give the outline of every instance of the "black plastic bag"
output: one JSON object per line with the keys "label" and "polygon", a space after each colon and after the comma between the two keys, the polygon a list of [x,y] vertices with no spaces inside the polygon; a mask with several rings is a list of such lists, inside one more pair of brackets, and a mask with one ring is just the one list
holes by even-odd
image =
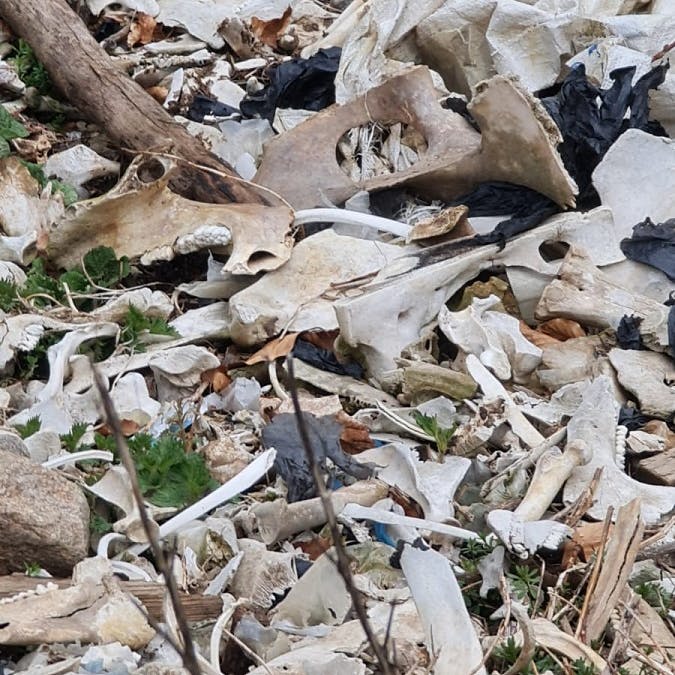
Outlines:
{"label": "black plastic bag", "polygon": [[644,221],[634,226],[631,237],[622,240],[620,245],[622,251],[629,259],[646,264],[659,269],[665,273],[671,280],[675,281],[675,217],[660,224],[654,224],[648,217]]}
{"label": "black plastic bag", "polygon": [[[274,466],[288,486],[288,503],[311,498],[316,496],[316,488],[299,432],[295,414],[285,413],[277,416],[262,431],[262,440],[265,448],[274,447],[277,453]],[[360,463],[343,452],[340,443],[342,427],[335,419],[329,416],[320,418],[305,412],[303,418],[307,427],[310,443],[318,463],[325,469],[327,459],[344,472],[360,480],[369,478],[372,474],[372,468],[368,465]]]}
{"label": "black plastic bag", "polygon": [[[592,173],[611,146],[624,131],[633,127],[655,135],[667,135],[659,123],[649,121],[648,92],[664,82],[668,66],[657,66],[641,77],[633,87],[631,83],[636,71],[634,66],[617,69],[611,72],[612,86],[605,90],[595,86],[588,81],[583,63],[572,68],[563,82],[557,95],[541,99],[542,103],[560,130],[563,140],[558,149],[566,168],[579,187],[577,206],[584,209],[596,207],[600,202],[591,180]],[[631,113],[627,120],[625,115],[630,107]]]}
{"label": "black plastic bag", "polygon": [[287,108],[317,111],[327,107],[335,102],[335,91],[334,82],[340,60],[341,48],[334,47],[325,50],[321,49],[309,59],[296,58],[278,65],[270,70],[269,75],[270,82],[268,86],[253,95],[248,95],[240,102],[240,109],[243,116],[248,118],[257,117],[265,118],[271,121],[277,108]]}
{"label": "black plastic bag", "polygon": [[202,122],[205,116],[227,117],[240,114],[238,109],[214,99],[201,95],[196,95],[193,100],[186,114],[187,118],[193,121]]}
{"label": "black plastic bag", "polygon": [[620,321],[616,331],[617,339],[620,348],[628,350],[639,350],[644,349],[641,335],[639,331],[639,327],[643,320],[642,317],[624,315]]}
{"label": "black plastic bag", "polygon": [[301,339],[297,339],[293,351],[293,356],[306,363],[325,371],[340,375],[347,375],[358,379],[362,378],[364,371],[362,367],[357,363],[349,363],[343,364],[339,362],[333,353],[325,349],[320,348],[311,343]]}

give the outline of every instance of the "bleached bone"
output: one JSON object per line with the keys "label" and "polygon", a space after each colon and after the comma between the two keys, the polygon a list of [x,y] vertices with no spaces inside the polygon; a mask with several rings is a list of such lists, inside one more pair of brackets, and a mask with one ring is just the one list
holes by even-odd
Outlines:
{"label": "bleached bone", "polygon": [[355,456],[357,461],[374,464],[378,478],[391,486],[396,486],[421,505],[425,515],[428,519],[442,522],[454,516],[453,501],[455,493],[471,464],[471,460],[465,457],[447,456],[444,462],[422,462],[415,451],[402,443],[393,443],[365,451]]}
{"label": "bleached bone", "polygon": [[380,508],[361,506],[351,502],[343,508],[340,515],[349,518],[365,520],[409,528],[414,528],[467,540],[479,538],[477,533],[454,526],[425,519],[406,516]]}
{"label": "bleached bone", "polygon": [[[161,157],[162,176],[146,181],[141,175],[146,159],[139,155],[131,164],[117,185],[104,195],[72,205],[51,229],[47,249],[49,257],[62,267],[70,267],[79,263],[82,256],[95,244],[113,246],[118,255],[141,257],[144,263],[162,259],[172,259],[175,255],[209,248],[226,250],[231,244],[232,252],[228,264],[236,274],[253,274],[278,267],[289,259],[292,243],[290,232],[292,213],[287,207],[267,207],[251,204],[209,204],[188,200],[172,192],[167,185],[177,163],[167,158]],[[140,221],[145,225],[141,228],[137,227]]]}
{"label": "bleached bone", "polygon": [[33,645],[60,642],[105,643],[117,641],[135,649],[144,647],[154,635],[154,631],[147,622],[142,611],[127,594],[122,591],[114,578],[109,578],[102,584],[87,580],[67,588],[50,589],[0,605],[0,644],[11,645]]}
{"label": "bleached bone", "polygon": [[600,376],[590,383],[579,408],[567,425],[568,443],[581,440],[593,453],[588,463],[574,469],[564,488],[563,497],[565,503],[570,504],[577,500],[588,487],[597,468],[603,469],[595,494],[595,500],[586,513],[591,517],[598,520],[604,519],[610,506],[616,509],[638,497],[642,500],[641,516],[647,525],[658,521],[662,515],[672,511],[675,506],[675,488],[645,484],[635,480],[624,473],[616,464],[615,441],[619,407],[614,397],[611,379],[605,376]]}
{"label": "bleached bone", "polygon": [[[289,504],[283,498],[270,502],[260,502],[251,508],[262,541],[269,545],[303,531],[315,528],[325,524],[326,516],[320,498],[314,498]],[[389,489],[386,483],[377,480],[361,481],[334,491],[331,495],[335,510],[338,514],[348,503],[354,503],[369,507],[387,495]]]}
{"label": "bleached bone", "polygon": [[541,548],[555,550],[559,548],[565,538],[572,534],[572,529],[562,523],[550,520],[540,520],[526,521],[519,515],[511,511],[500,509],[495,509],[487,514],[486,521],[488,525],[510,551],[525,559]]}
{"label": "bleached bone", "polygon": [[442,307],[438,317],[439,327],[446,337],[464,352],[473,354],[501,380],[509,380],[512,376],[516,382],[526,382],[533,370],[540,364],[542,351],[526,339],[521,332],[518,319],[502,312],[488,310],[501,301],[497,296],[492,295],[485,299],[475,298],[470,306],[460,312],[450,312],[446,307]]}
{"label": "bleached bone", "polygon": [[574,468],[586,464],[590,459],[591,451],[582,440],[577,439],[567,444],[564,453],[554,447],[547,451],[539,458],[527,492],[525,496],[514,512],[525,521],[533,521],[542,517],[555,497],[571,474]]}
{"label": "bleached bone", "polygon": [[541,444],[545,439],[520,411],[510,395],[496,377],[489,372],[476,356],[470,354],[465,361],[469,373],[479,385],[488,401],[499,397],[504,401],[505,409],[505,417],[514,433],[524,442],[532,448]]}
{"label": "bleached bone", "polygon": [[513,239],[502,250],[496,245],[488,245],[457,254],[457,244],[451,242],[404,254],[385,266],[371,283],[361,289],[362,294],[336,301],[335,308],[342,338],[364,356],[371,374],[379,379],[384,373],[395,368],[395,360],[406,346],[417,341],[422,327],[435,320],[441,308],[454,293],[485,269],[500,265],[523,268],[554,277],[560,266],[560,261],[545,261],[538,248],[547,241],[575,244],[589,251],[595,264],[605,265],[623,260],[623,255],[617,244],[612,222],[601,209],[582,218],[575,214],[556,216],[539,227]]}
{"label": "bleached bone", "polygon": [[662,419],[668,419],[675,410],[675,389],[665,382],[675,380],[675,364],[672,359],[665,355],[647,351],[614,349],[609,352],[609,360],[616,371],[618,380],[624,388],[636,396],[642,412],[648,415]]}
{"label": "bleached bone", "polygon": [[579,248],[571,247],[567,254],[559,271],[559,279],[554,281],[545,289],[535,312],[537,318],[543,320],[560,317],[573,319],[583,324],[601,328],[617,328],[623,316],[633,315],[642,318],[639,331],[645,343],[648,347],[657,351],[666,351],[668,347],[668,332],[667,328],[669,308],[664,305],[633,292],[612,281],[593,264],[587,254]]}
{"label": "bleached bone", "polygon": [[425,630],[427,650],[435,662],[434,672],[438,675],[486,675],[480,643],[449,561],[433,549],[422,550],[405,544],[401,557],[401,565]]}

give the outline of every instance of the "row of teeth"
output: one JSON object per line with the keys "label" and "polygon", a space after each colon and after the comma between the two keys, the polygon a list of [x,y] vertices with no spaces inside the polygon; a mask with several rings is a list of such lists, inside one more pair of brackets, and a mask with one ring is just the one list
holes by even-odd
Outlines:
{"label": "row of teeth", "polygon": [[0,605],[7,604],[30,597],[34,595],[41,595],[54,590],[58,590],[58,585],[52,582],[48,582],[47,584],[38,584],[34,589],[21,592],[12,596],[0,599]]}

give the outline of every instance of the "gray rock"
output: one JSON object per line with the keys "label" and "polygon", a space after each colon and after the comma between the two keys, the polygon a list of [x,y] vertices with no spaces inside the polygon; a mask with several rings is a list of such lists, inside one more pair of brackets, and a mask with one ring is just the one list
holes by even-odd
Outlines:
{"label": "gray rock", "polygon": [[10,431],[0,430],[0,449],[5,450],[19,456],[29,457],[29,453],[26,445],[19,435]]}
{"label": "gray rock", "polygon": [[89,544],[89,509],[87,501],[81,489],[54,470],[48,470],[0,446],[0,575],[16,571],[23,571],[25,563],[36,563],[55,575],[68,576],[75,564],[87,556]]}

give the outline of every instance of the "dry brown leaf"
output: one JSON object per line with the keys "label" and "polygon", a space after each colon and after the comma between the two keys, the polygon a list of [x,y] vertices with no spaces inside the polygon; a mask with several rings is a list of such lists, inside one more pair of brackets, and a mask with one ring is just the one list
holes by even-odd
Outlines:
{"label": "dry brown leaf", "polygon": [[138,12],[131,24],[129,33],[127,37],[127,46],[132,47],[138,44],[144,45],[151,42],[157,23],[153,17],[142,12]]}
{"label": "dry brown leaf", "polygon": [[556,318],[544,322],[538,326],[538,330],[561,341],[565,341],[572,338],[585,337],[586,333],[582,326],[578,322],[568,319],[560,318]]}
{"label": "dry brown leaf", "polygon": [[155,100],[162,104],[164,103],[168,94],[168,88],[161,86],[154,86],[147,89],[147,93],[151,95]]}
{"label": "dry brown leaf", "polygon": [[[593,523],[584,523],[575,530],[570,540],[565,545],[563,553],[562,564],[563,569],[566,569],[578,561],[587,562],[591,560],[591,556],[598,551],[601,543],[604,524],[603,522],[595,522]],[[610,526],[609,535],[611,536],[613,526]]]}
{"label": "dry brown leaf", "polygon": [[560,343],[560,341],[554,337],[531,328],[522,320],[520,322],[520,330],[523,336],[529,341],[536,346],[543,349],[543,348]]}
{"label": "dry brown leaf", "polygon": [[251,19],[251,28],[254,35],[263,43],[271,47],[276,47],[278,36],[285,31],[291,19],[291,9],[289,5],[282,17],[266,21],[253,17]]}
{"label": "dry brown leaf", "polygon": [[223,366],[218,366],[220,367],[204,371],[201,375],[201,381],[204,383],[208,383],[215,392],[219,392],[226,388],[232,381],[228,374],[227,369]]}
{"label": "dry brown leaf", "polygon": [[310,539],[302,540],[294,542],[294,546],[299,548],[308,555],[309,559],[313,561],[328,550],[331,546],[331,541],[319,535],[316,535]]}
{"label": "dry brown leaf", "polygon": [[300,333],[288,333],[285,336],[273,339],[262,348],[255,353],[246,361],[246,365],[253,365],[262,362],[274,361],[279,358],[284,357],[292,351],[299,334]]}
{"label": "dry brown leaf", "polygon": [[337,420],[343,427],[340,437],[341,446],[343,451],[348,454],[357,454],[373,447],[374,443],[370,437],[369,432],[366,426],[355,420],[342,410],[335,415]]}
{"label": "dry brown leaf", "polygon": [[305,341],[319,348],[332,352],[334,351],[334,344],[340,330],[332,330],[330,331],[321,331],[305,332],[301,333],[301,338]]}

